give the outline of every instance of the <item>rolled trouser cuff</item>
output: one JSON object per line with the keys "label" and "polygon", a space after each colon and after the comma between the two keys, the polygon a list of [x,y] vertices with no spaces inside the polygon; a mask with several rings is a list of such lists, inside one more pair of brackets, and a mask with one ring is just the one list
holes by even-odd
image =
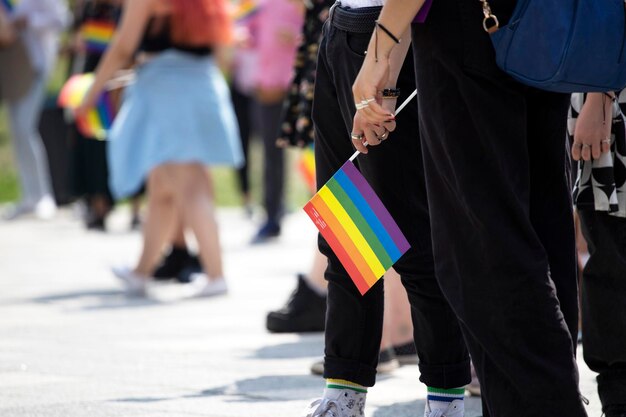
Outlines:
{"label": "rolled trouser cuff", "polygon": [[329,379],[340,379],[345,380],[367,387],[371,387],[375,384],[376,376],[376,368],[358,362],[354,360],[350,360],[333,357],[325,357],[324,362],[324,378]]}
{"label": "rolled trouser cuff", "polygon": [[470,383],[471,379],[470,360],[468,357],[467,359],[460,362],[450,364],[434,365],[419,363],[420,375],[420,381],[430,387],[448,389],[462,387]]}

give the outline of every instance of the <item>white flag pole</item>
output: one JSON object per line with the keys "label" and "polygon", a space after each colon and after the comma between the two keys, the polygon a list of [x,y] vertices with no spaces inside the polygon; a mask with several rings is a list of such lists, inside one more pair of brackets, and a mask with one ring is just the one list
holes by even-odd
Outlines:
{"label": "white flag pole", "polygon": [[[418,90],[414,90],[410,96],[397,108],[394,114],[395,117],[403,108],[407,106],[410,101],[416,96]],[[348,160],[352,162],[360,153],[361,152],[357,150]],[[365,146],[367,146],[367,143],[365,143]]]}

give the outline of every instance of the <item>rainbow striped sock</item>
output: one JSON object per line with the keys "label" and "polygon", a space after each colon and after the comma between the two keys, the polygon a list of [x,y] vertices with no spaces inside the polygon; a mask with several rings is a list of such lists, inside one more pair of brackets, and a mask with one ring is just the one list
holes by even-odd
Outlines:
{"label": "rainbow striped sock", "polygon": [[441,409],[445,411],[448,407],[452,401],[459,400],[463,401],[464,399],[465,388],[464,387],[448,389],[444,389],[431,387],[427,387],[427,397],[428,403],[430,410]]}
{"label": "rainbow striped sock", "polygon": [[361,393],[367,393],[367,387],[345,380],[339,379],[326,379],[326,389],[336,389],[341,390],[346,389]]}

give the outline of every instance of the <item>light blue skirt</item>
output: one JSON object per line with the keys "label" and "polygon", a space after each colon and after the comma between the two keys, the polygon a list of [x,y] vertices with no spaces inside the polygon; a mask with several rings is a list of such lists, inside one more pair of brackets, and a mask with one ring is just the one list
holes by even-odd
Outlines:
{"label": "light blue skirt", "polygon": [[200,163],[208,166],[217,165],[239,166],[244,162],[237,124],[227,84],[212,57],[199,57],[171,49],[160,54],[137,71],[136,81],[126,89],[122,106],[111,129],[109,137],[108,160],[110,171],[110,186],[115,198],[122,198],[136,193],[141,187],[151,170],[164,163]]}

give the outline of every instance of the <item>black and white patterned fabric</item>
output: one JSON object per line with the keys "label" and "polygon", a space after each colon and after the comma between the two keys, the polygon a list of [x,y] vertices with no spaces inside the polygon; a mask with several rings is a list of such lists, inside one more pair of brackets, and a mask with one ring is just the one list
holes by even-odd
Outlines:
{"label": "black and white patterned fabric", "polygon": [[[619,217],[626,217],[626,116],[626,90],[622,90],[618,102],[614,103],[612,115],[611,143],[610,152],[602,154],[599,159],[590,161],[578,161],[578,173],[573,192],[574,203],[578,210],[591,210],[607,212],[611,215]],[[584,94],[578,93],[572,95],[568,124],[568,132],[571,141],[573,134],[573,128],[585,98]]]}

